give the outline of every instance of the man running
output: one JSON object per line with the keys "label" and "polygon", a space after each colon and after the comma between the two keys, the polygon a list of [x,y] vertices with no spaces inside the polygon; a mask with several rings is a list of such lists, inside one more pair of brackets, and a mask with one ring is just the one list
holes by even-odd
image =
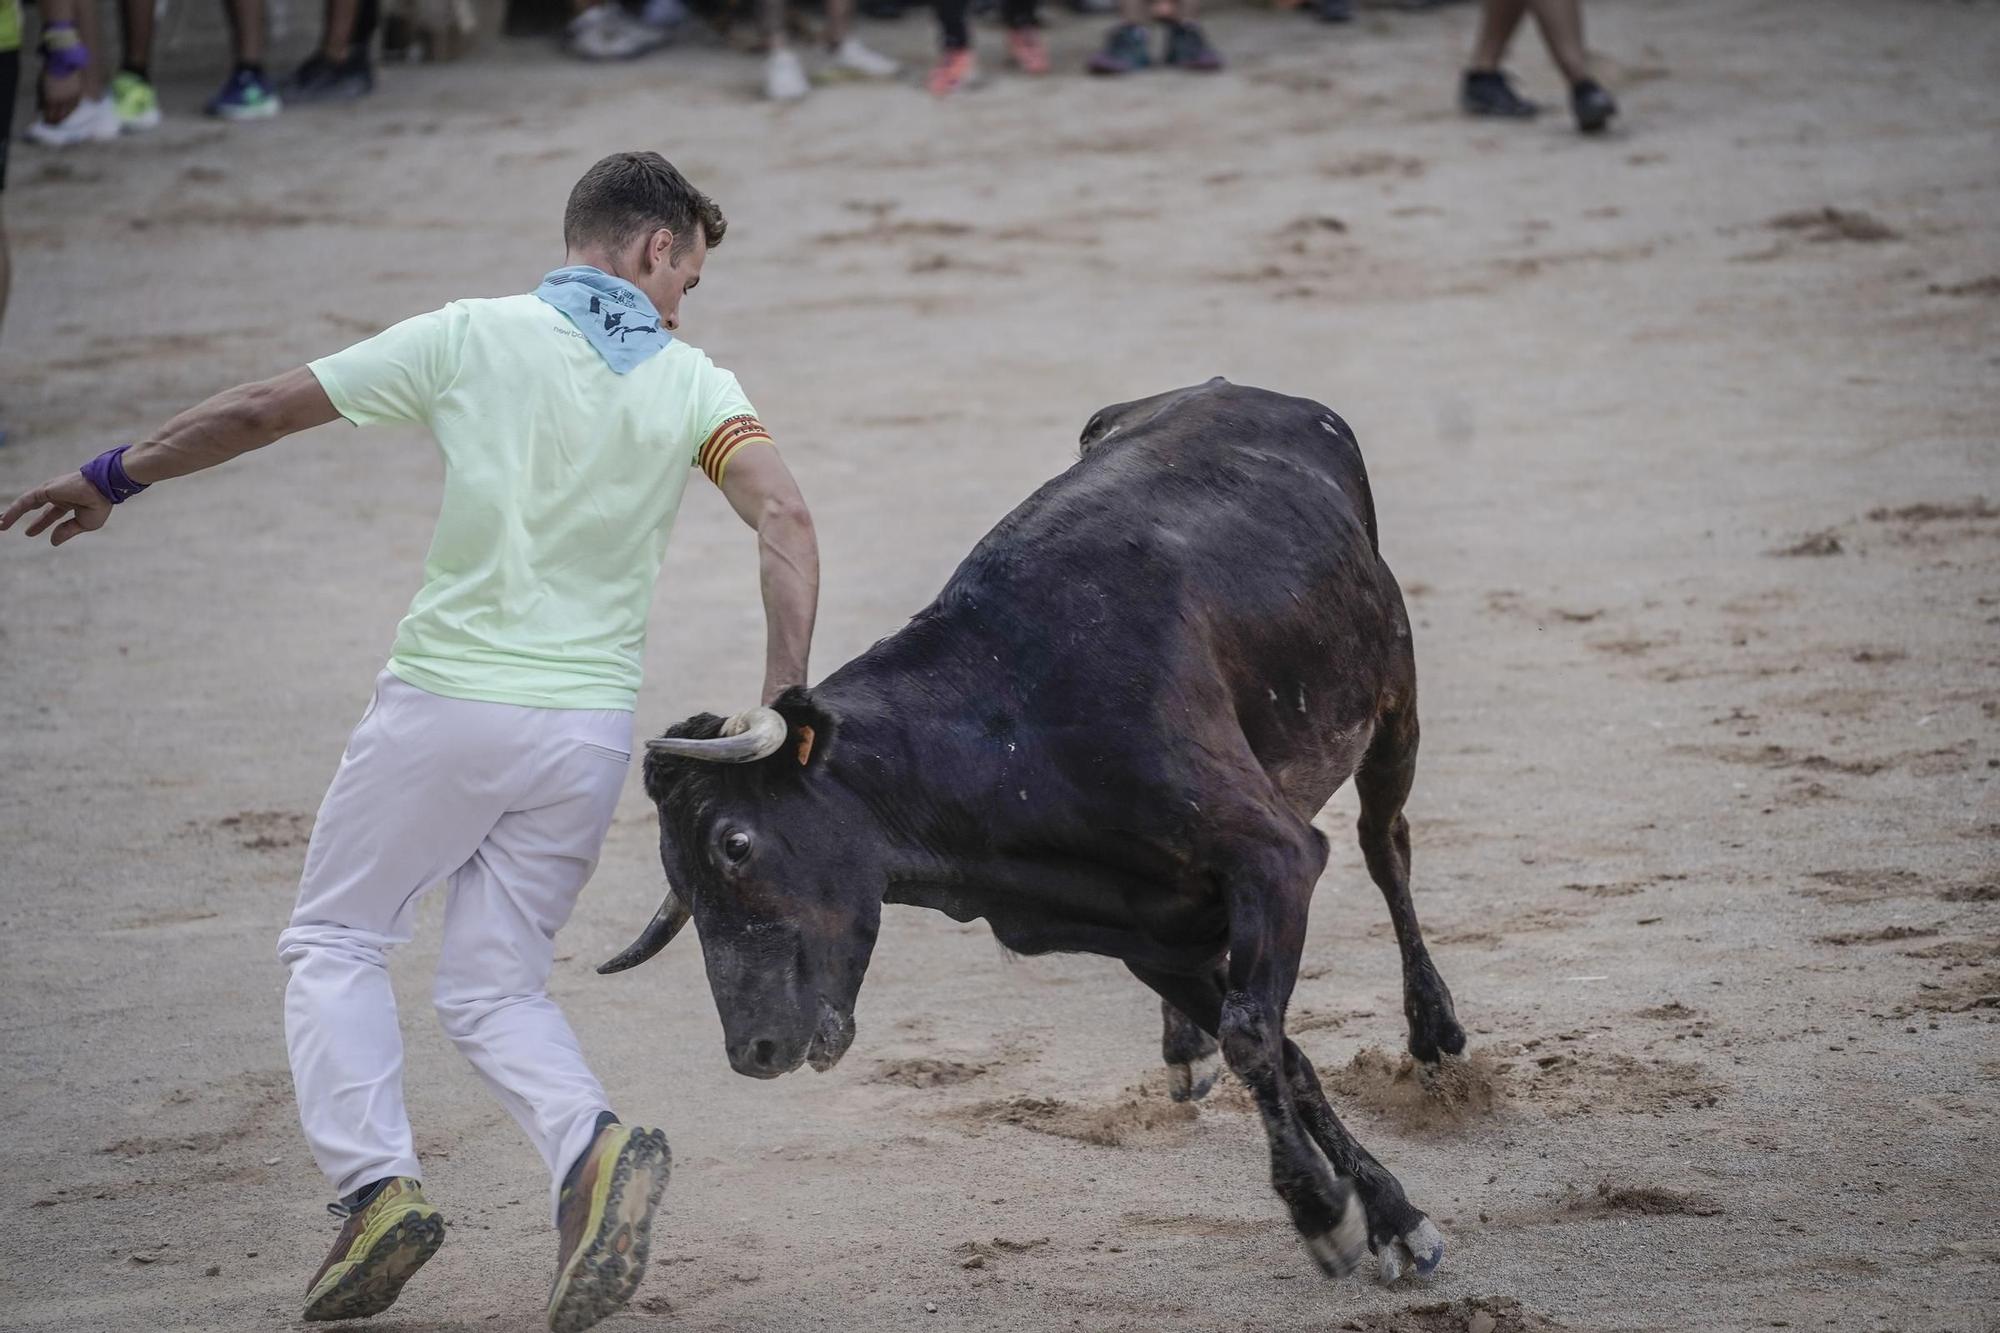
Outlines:
{"label": "man running", "polygon": [[147,438],[21,496],[0,515],[0,532],[39,509],[24,531],[60,543],[103,526],[116,505],[145,490],[333,420],[426,424],[446,460],[442,507],[420,590],[317,816],[294,913],[278,947],[287,968],[286,1033],[303,1129],[345,1221],[305,1300],[306,1320],[358,1318],[383,1311],[443,1240],[442,1214],[424,1199],[401,1087],[402,1051],[386,958],[411,936],[414,899],[435,881],[450,883],[434,998],[444,1028],[536,1145],[550,1171],[560,1257],[547,1315],[557,1333],[586,1328],[625,1304],[644,1273],[650,1224],[671,1165],[664,1134],[619,1123],[547,988],[554,943],[596,861],[627,772],[649,602],[688,476],[698,465],[758,535],[767,635],[764,701],[805,680],[819,562],[811,520],[797,487],[733,376],[669,333],[726,225],[720,210],[657,153],[618,153],[595,164],[574,187],[563,222],[567,259],[530,295],[454,302],[305,367],[218,394]]}

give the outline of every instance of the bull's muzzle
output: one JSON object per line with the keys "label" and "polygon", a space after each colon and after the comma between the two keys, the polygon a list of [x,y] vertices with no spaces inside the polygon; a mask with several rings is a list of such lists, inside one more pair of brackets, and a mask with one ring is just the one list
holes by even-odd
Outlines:
{"label": "bull's muzzle", "polygon": [[740,1074],[763,1079],[776,1078],[808,1063],[817,1072],[826,1072],[836,1065],[851,1045],[856,1029],[853,1014],[821,999],[818,1023],[810,1035],[802,1039],[794,1035],[755,1035],[727,1046],[726,1051],[731,1067]]}

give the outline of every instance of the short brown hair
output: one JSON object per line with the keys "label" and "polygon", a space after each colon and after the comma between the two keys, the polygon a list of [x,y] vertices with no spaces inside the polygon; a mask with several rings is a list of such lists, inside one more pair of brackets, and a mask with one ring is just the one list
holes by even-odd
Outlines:
{"label": "short brown hair", "polygon": [[564,242],[571,248],[596,245],[619,250],[638,235],[666,227],[674,233],[671,255],[677,260],[692,245],[697,224],[711,249],[720,244],[728,224],[717,204],[694,188],[672,164],[654,151],[615,153],[600,160],[582,176],[570,194],[564,217]]}

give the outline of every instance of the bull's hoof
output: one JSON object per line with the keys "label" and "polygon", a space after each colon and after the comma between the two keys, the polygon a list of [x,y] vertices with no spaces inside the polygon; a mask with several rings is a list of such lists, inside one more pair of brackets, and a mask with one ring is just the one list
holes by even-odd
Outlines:
{"label": "bull's hoof", "polygon": [[1331,1229],[1315,1235],[1303,1236],[1306,1247],[1325,1273],[1334,1278],[1344,1278],[1359,1267],[1369,1253],[1367,1212],[1358,1194],[1350,1186],[1346,1191],[1344,1211]]}
{"label": "bull's hoof", "polygon": [[1377,1278],[1384,1285],[1395,1283],[1406,1275],[1425,1279],[1435,1273],[1443,1258],[1445,1245],[1442,1235],[1428,1218],[1420,1218],[1417,1224],[1399,1236],[1380,1244],[1377,1253]]}
{"label": "bull's hoof", "polygon": [[1186,1063],[1171,1063],[1167,1066],[1169,1095],[1173,1102],[1184,1102],[1202,1099],[1211,1091],[1222,1071],[1223,1063],[1219,1054],[1213,1053],[1193,1059]]}
{"label": "bull's hoof", "polygon": [[1421,1068],[1434,1068],[1440,1060],[1461,1056],[1468,1042],[1465,1032],[1448,1010],[1441,1011],[1433,1009],[1413,1018],[1410,1027],[1408,1049]]}

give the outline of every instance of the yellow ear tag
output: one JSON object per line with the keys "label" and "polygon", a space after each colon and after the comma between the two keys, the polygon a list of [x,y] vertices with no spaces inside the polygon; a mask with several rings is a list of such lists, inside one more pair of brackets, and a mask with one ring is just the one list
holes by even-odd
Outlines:
{"label": "yellow ear tag", "polygon": [[813,728],[809,726],[801,726],[799,730],[800,738],[797,748],[797,760],[802,767],[807,765],[811,751],[814,745],[815,735]]}

